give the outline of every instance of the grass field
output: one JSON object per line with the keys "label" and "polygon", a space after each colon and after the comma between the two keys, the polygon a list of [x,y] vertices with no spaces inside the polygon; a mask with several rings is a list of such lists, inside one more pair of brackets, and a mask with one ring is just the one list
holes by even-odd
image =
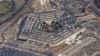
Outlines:
{"label": "grass field", "polygon": [[[14,11],[8,12],[1,16],[0,16],[0,24],[1,24],[6,21],[7,19],[10,18],[15,12],[18,11],[24,4],[25,3],[25,0],[17,0],[15,1],[15,8]],[[3,9],[4,11],[7,10],[7,7]],[[2,10],[1,8],[5,6],[0,6],[0,9]],[[1,3],[0,3],[1,4]],[[6,4],[7,4],[7,3]],[[6,5],[5,5],[6,6]]]}
{"label": "grass field", "polygon": [[0,14],[4,13],[10,10],[11,9],[11,5],[13,5],[9,2],[4,2],[6,3],[0,3]]}

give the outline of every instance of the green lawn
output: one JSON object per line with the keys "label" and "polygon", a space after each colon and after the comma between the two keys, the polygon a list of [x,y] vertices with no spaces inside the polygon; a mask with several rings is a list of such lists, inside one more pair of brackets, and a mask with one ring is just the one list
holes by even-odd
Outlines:
{"label": "green lawn", "polygon": [[5,2],[7,3],[0,3],[0,14],[4,13],[9,10],[11,9],[11,3],[9,2]]}
{"label": "green lawn", "polygon": [[[14,11],[10,12],[7,12],[5,15],[1,16],[0,17],[0,24],[4,22],[9,18],[17,11],[24,5],[25,1],[26,0],[16,0],[15,3],[16,6]],[[3,6],[0,6],[1,9]],[[8,9],[6,8],[8,7],[4,8],[4,9]],[[1,3],[0,2],[0,4],[1,4]],[[7,3],[6,2],[6,4],[7,4]]]}

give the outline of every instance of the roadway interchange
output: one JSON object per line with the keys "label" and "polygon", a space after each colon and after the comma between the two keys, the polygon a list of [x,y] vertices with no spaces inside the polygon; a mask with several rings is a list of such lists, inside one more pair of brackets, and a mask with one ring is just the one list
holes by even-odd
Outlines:
{"label": "roadway interchange", "polygon": [[[31,6],[32,2],[33,4],[33,0],[26,0],[26,2],[20,10],[16,12],[14,16],[10,17],[12,18],[0,26],[0,35],[4,33],[13,23],[17,21],[20,16],[24,14],[28,7]],[[34,0],[34,1],[35,1],[36,0]]]}
{"label": "roadway interchange", "polygon": [[87,2],[84,0],[78,0],[88,6],[88,8],[89,8],[98,16],[100,16],[100,10],[99,10],[93,5],[89,3],[91,2]]}

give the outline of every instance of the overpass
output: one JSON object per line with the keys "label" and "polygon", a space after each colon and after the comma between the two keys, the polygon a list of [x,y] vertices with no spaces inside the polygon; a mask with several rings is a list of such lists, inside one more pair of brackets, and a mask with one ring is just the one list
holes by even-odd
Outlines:
{"label": "overpass", "polygon": [[100,16],[100,10],[97,9],[99,8],[97,8],[93,5],[92,4],[90,5],[89,6],[90,2],[86,2],[85,0],[78,0],[81,2],[85,4],[86,5],[89,5],[88,9],[89,8],[98,16]]}

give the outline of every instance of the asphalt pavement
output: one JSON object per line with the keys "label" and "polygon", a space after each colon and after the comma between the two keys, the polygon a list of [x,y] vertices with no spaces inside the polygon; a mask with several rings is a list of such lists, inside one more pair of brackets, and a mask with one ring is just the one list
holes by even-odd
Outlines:
{"label": "asphalt pavement", "polygon": [[[100,10],[98,8],[97,9],[95,5],[90,4],[91,3],[84,0],[78,0],[81,1],[83,3],[88,6],[89,5],[89,7],[88,8],[90,8],[97,16],[100,16]],[[89,4],[90,4],[90,5]]]}

